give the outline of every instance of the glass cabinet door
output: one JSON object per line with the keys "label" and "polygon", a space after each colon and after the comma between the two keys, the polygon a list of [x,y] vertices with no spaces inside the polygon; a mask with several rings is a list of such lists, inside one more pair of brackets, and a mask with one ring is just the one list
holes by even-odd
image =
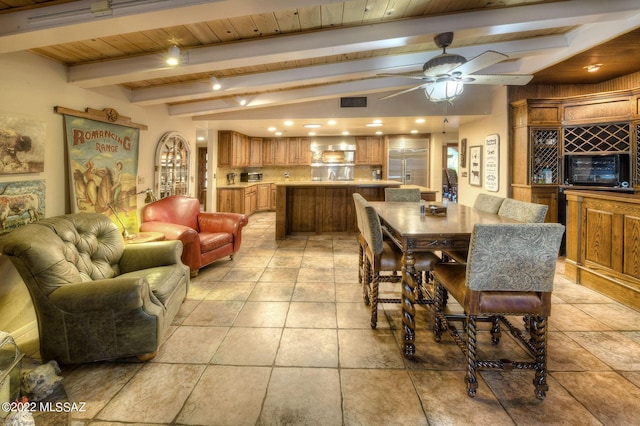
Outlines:
{"label": "glass cabinet door", "polygon": [[156,194],[158,198],[163,198],[170,195],[188,195],[190,179],[189,172],[190,156],[189,141],[178,132],[167,132],[161,138],[158,144],[156,152]]}

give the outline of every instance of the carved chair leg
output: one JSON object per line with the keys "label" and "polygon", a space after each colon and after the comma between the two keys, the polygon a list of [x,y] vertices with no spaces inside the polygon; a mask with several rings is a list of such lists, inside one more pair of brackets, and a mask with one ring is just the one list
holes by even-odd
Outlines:
{"label": "carved chair leg", "polygon": [[371,309],[371,328],[375,329],[377,326],[378,304],[379,280],[379,274],[377,273],[372,274],[371,285],[370,301]]}
{"label": "carved chair leg", "polygon": [[442,325],[442,321],[440,315],[442,315],[444,310],[443,299],[444,293],[445,291],[443,286],[435,279],[435,290],[434,313],[434,323],[433,325],[434,339],[437,343],[441,341]]}
{"label": "carved chair leg", "polygon": [[499,321],[500,317],[498,316],[494,316],[491,318],[492,324],[491,330],[492,342],[494,344],[498,344],[500,340],[501,336],[501,332],[500,323]]}
{"label": "carved chair leg", "polygon": [[363,274],[364,274],[362,282],[363,297],[365,305],[370,305],[370,298],[371,288],[370,289],[371,278],[370,263],[367,257],[364,260]]}
{"label": "carved chair leg", "polygon": [[476,375],[477,363],[477,340],[476,317],[472,315],[466,315],[466,327],[465,325],[467,344],[467,373],[466,377],[467,391],[469,397],[475,397],[478,384]]}
{"label": "carved chair leg", "polygon": [[544,399],[548,390],[548,385],[546,381],[547,369],[547,318],[545,317],[532,315],[530,324],[532,328],[531,333],[531,337],[535,353],[535,361],[536,365],[533,383],[535,387],[535,394],[537,398],[541,400]]}

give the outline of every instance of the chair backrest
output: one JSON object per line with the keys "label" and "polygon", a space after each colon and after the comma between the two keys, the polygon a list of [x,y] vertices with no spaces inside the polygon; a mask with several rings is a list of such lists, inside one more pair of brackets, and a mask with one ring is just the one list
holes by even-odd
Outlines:
{"label": "chair backrest", "polygon": [[490,213],[497,214],[505,198],[488,194],[481,193],[477,197],[474,203],[474,208],[482,211]]}
{"label": "chair backrest", "polygon": [[385,201],[396,202],[419,202],[421,199],[421,194],[419,188],[384,188],[385,196]]}
{"label": "chair backrest", "polygon": [[189,227],[199,232],[198,221],[198,215],[200,211],[200,205],[198,199],[190,197],[178,195],[173,195],[161,199],[144,206],[141,212],[142,222],[148,222],[153,221],[177,224]]}
{"label": "chair backrest", "polygon": [[383,238],[380,220],[376,211],[360,194],[354,192],[353,196],[356,210],[357,219],[359,223],[359,227],[367,245],[374,254],[380,254],[383,250]]}
{"label": "chair backrest", "polygon": [[538,204],[526,202],[509,198],[505,198],[500,207],[498,215],[506,217],[526,223],[543,223],[545,219],[548,208],[547,205]]}
{"label": "chair backrest", "polygon": [[472,290],[479,291],[525,291],[552,292],[553,282],[560,244],[565,226],[555,223],[510,223],[508,224],[475,224],[471,238],[466,273],[467,286]]}
{"label": "chair backrest", "polygon": [[118,264],[124,251],[124,241],[119,229],[108,217],[100,213],[79,213],[48,218],[23,226],[3,236],[0,240],[1,251],[13,262],[28,287],[34,286],[45,296],[62,286],[85,281],[112,278],[120,274]]}

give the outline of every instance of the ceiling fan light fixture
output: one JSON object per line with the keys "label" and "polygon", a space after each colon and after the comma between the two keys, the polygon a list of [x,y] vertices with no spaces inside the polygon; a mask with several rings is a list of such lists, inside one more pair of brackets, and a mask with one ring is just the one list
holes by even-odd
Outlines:
{"label": "ceiling fan light fixture", "polygon": [[426,62],[423,66],[423,71],[426,75],[435,76],[448,74],[449,71],[467,62],[465,58],[461,55],[444,53],[433,58]]}
{"label": "ceiling fan light fixture", "polygon": [[445,101],[450,103],[456,98],[463,93],[464,85],[462,82],[453,80],[448,80],[446,81],[440,81],[427,85],[424,90],[426,97],[432,102],[436,103],[445,102]]}
{"label": "ceiling fan light fixture", "polygon": [[173,66],[177,66],[180,62],[180,49],[177,45],[173,45],[169,47],[166,61],[168,65]]}

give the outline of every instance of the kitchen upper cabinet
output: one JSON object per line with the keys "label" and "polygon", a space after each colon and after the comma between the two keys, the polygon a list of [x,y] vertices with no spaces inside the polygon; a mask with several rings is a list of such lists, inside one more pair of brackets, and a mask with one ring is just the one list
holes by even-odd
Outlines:
{"label": "kitchen upper cabinet", "polygon": [[382,164],[384,155],[383,143],[383,139],[379,137],[373,137],[364,136],[360,137],[356,137],[356,154],[355,163],[360,165],[377,164]]}
{"label": "kitchen upper cabinet", "polygon": [[309,165],[311,159],[310,142],[311,144],[310,138],[303,137],[299,138],[287,138],[287,147],[288,151],[287,156],[287,165]]}
{"label": "kitchen upper cabinet", "polygon": [[287,140],[284,138],[264,138],[262,146],[262,165],[266,166],[287,165]]}
{"label": "kitchen upper cabinet", "polygon": [[250,151],[251,147],[249,137],[240,133],[231,131],[218,131],[218,167],[244,167],[250,165]]}
{"label": "kitchen upper cabinet", "polygon": [[251,137],[250,140],[249,166],[254,167],[259,167],[263,165],[263,142],[262,138],[255,137]]}

